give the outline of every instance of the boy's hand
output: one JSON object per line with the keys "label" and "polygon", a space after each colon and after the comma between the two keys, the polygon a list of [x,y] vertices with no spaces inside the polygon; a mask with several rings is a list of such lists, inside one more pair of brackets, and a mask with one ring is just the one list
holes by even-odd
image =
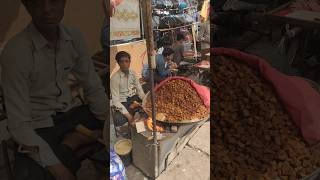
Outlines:
{"label": "boy's hand", "polygon": [[123,115],[128,119],[128,121],[129,123],[133,122],[133,116],[129,113]]}
{"label": "boy's hand", "polygon": [[171,62],[169,63],[169,67],[172,71],[172,69],[176,69],[178,67],[176,63],[175,62]]}
{"label": "boy's hand", "polygon": [[129,107],[130,109],[134,109],[140,106],[140,105],[137,101],[133,101],[133,102]]}

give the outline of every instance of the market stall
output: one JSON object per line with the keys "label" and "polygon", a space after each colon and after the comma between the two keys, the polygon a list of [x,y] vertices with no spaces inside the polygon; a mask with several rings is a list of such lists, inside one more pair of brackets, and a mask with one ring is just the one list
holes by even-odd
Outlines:
{"label": "market stall", "polygon": [[[153,178],[157,177],[166,169],[169,164],[185,146],[188,141],[204,122],[209,119],[209,111],[210,93],[208,88],[200,85],[190,79],[183,77],[170,77],[154,87],[153,72],[155,68],[155,64],[154,43],[161,43],[161,39],[168,36],[175,39],[173,35],[178,31],[184,31],[191,35],[190,39],[193,43],[193,49],[189,49],[194,53],[190,58],[192,62],[191,66],[199,72],[209,71],[210,65],[201,61],[197,48],[195,34],[198,24],[191,20],[185,19],[185,13],[191,12],[194,7],[190,7],[185,4],[181,7],[182,2],[172,6],[159,6],[155,0],[152,7],[149,1],[138,1],[142,16],[140,17],[141,27],[141,39],[137,40],[137,33],[133,33],[132,28],[126,28],[124,23],[114,22],[120,26],[111,30],[115,36],[111,50],[111,59],[114,59],[115,54],[120,50],[124,50],[132,52],[132,68],[139,76],[144,63],[148,63],[148,70],[151,75],[148,85],[150,90],[141,104],[135,102],[134,105],[142,108],[148,114],[149,118],[145,118],[136,113],[134,119],[133,125],[129,126],[131,138],[130,139],[130,150],[124,154],[118,152],[115,144],[115,150],[122,159],[125,165],[132,163],[147,176]],[[121,19],[117,13],[121,12],[122,20],[126,17],[130,19],[134,17],[134,13],[123,13],[128,5],[125,0],[119,6],[113,17]],[[162,22],[156,27],[151,15],[157,15]],[[111,74],[119,68],[114,61],[111,64]],[[172,94],[165,93],[168,89],[175,94],[181,94],[181,96],[172,97]],[[178,19],[174,16],[179,15],[180,19],[180,24],[175,23]],[[167,15],[163,15],[162,12],[171,12]],[[166,105],[170,105],[171,109],[166,109]],[[207,56],[202,56],[208,59],[208,53]],[[128,37],[129,33],[132,37]]]}
{"label": "market stall", "polygon": [[[197,80],[197,82],[205,84],[205,78],[201,78],[207,74],[208,74],[210,66],[198,68],[203,64],[208,64],[209,57],[208,56],[209,48],[205,49],[206,46],[201,46],[200,38],[200,34],[202,22],[200,22],[200,16],[201,12],[198,10],[205,4],[200,4],[200,2],[185,0],[175,1],[177,0],[169,1],[164,1],[161,0],[157,1],[153,1],[152,6],[152,18],[154,38],[155,44],[160,50],[163,45],[169,41],[172,45],[173,48],[177,40],[177,34],[183,34],[186,39],[183,50],[186,54],[179,63],[178,75],[187,77],[194,76],[201,79]],[[210,42],[210,32],[205,32],[206,35],[205,40]],[[202,50],[207,50],[205,54]],[[208,7],[203,7],[204,10]]]}
{"label": "market stall", "polygon": [[[131,131],[133,146],[132,152],[133,154],[133,163],[149,177],[156,177],[163,171],[164,171],[174,158],[184,147],[189,140],[204,123],[209,119],[210,99],[210,93],[208,88],[197,84],[191,80],[183,77],[172,77],[159,84],[155,89],[156,98],[155,101],[155,105],[157,113],[156,118],[157,121],[156,126],[158,147],[157,152],[152,151],[153,126],[151,118],[137,120],[136,126]],[[143,101],[143,106],[146,112],[150,114],[152,113],[150,96],[148,93],[146,97]],[[151,155],[157,153],[157,162]],[[157,171],[154,170],[155,167]]]}

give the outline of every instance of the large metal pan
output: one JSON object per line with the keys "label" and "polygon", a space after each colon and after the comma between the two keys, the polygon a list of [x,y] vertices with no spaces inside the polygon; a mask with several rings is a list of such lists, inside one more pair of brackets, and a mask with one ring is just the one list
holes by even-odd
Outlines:
{"label": "large metal pan", "polygon": [[[195,119],[188,119],[177,121],[169,121],[165,119],[161,120],[162,119],[158,119],[156,120],[164,123],[175,124],[183,124],[194,123],[207,120],[210,118],[210,113],[208,113],[208,115],[200,119],[199,118]],[[150,113],[151,113],[151,108],[147,108],[146,105],[147,101],[150,100],[150,92],[148,92],[142,101],[142,106],[145,112]],[[160,112],[155,112],[158,113],[162,113]]]}

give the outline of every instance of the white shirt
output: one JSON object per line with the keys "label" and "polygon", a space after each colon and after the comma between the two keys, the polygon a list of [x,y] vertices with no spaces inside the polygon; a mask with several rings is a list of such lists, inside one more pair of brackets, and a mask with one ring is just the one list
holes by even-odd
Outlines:
{"label": "white shirt", "polygon": [[52,117],[57,112],[64,112],[70,109],[71,101],[72,97],[70,88],[68,84],[68,76],[71,72],[83,86],[85,98],[88,102],[91,112],[95,115],[97,119],[106,120],[107,108],[107,96],[105,93],[105,89],[102,85],[101,80],[95,71],[93,64],[87,49],[84,36],[79,30],[61,25],[59,27],[59,32],[58,47],[56,53],[48,47],[48,42],[41,34],[31,22],[26,28],[11,39],[5,46],[1,54],[0,59],[2,71],[1,74],[1,83],[3,90],[8,121],[8,126],[10,133],[15,141],[19,144],[39,147],[40,164],[44,166],[48,166],[61,163],[47,142],[42,139],[33,129],[52,127],[54,125]]}
{"label": "white shirt", "polygon": [[112,102],[115,107],[119,109],[122,114],[126,114],[129,113],[127,109],[122,105],[122,102],[127,102],[127,98],[137,95],[142,99],[144,98],[145,94],[137,77],[134,71],[129,70],[129,74],[127,75],[120,70],[118,70],[111,78],[110,83],[110,87],[112,98]]}

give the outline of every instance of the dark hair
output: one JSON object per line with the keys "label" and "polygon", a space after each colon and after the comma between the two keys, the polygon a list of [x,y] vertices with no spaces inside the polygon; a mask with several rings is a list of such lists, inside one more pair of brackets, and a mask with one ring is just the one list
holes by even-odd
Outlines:
{"label": "dark hair", "polygon": [[185,38],[184,34],[180,33],[178,33],[177,36],[177,41],[180,41],[185,39]]}
{"label": "dark hair", "polygon": [[129,53],[125,51],[121,51],[117,53],[115,57],[115,58],[118,63],[120,59],[124,57],[127,57],[130,61],[131,59],[131,57]]}
{"label": "dark hair", "polygon": [[174,50],[170,48],[164,48],[163,52],[162,53],[163,56],[166,57],[172,55],[170,54],[174,54]]}
{"label": "dark hair", "polygon": [[164,40],[162,44],[162,46],[171,46],[172,44],[173,43],[169,40]]}

